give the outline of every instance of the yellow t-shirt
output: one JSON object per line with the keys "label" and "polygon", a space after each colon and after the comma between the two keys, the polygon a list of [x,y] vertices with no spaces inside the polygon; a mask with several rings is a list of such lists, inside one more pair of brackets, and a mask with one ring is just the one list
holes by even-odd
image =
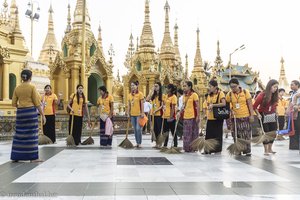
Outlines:
{"label": "yellow t-shirt", "polygon": [[98,98],[97,103],[97,104],[100,108],[100,113],[102,113],[109,114],[111,109],[110,104],[113,103],[114,99],[113,101],[113,97],[112,95],[108,95],[105,99],[101,97]]}
{"label": "yellow t-shirt", "polygon": [[[16,87],[13,94],[12,101],[12,106],[20,108],[24,108],[31,107],[35,106],[36,107],[41,105],[40,96],[37,91],[35,86],[27,82],[25,82]],[[4,87],[9,87],[7,86],[6,86]]]}
{"label": "yellow t-shirt", "polygon": [[283,99],[279,99],[278,101],[277,110],[278,116],[285,116],[285,112],[288,105],[288,102],[287,101]]}
{"label": "yellow t-shirt", "polygon": [[172,105],[176,106],[174,108],[174,112],[173,117],[175,118],[176,107],[177,103],[177,99],[176,95],[173,94],[173,95],[169,97],[170,96],[166,95],[163,96],[164,108],[163,118],[165,118],[166,119],[172,117],[170,116],[171,114],[171,107]]}
{"label": "yellow t-shirt", "polygon": [[242,118],[249,117],[250,115],[249,109],[247,104],[247,100],[250,99],[252,102],[252,98],[251,95],[248,90],[244,89],[241,89],[240,93],[238,94],[231,92],[233,91],[228,92],[226,96],[226,100],[227,102],[232,104],[232,110],[234,111],[236,118]]}
{"label": "yellow t-shirt", "polygon": [[131,93],[127,96],[129,96],[129,102],[131,106],[130,115],[133,116],[140,116],[141,114],[141,106],[144,106],[142,105],[141,105],[141,101],[144,100],[144,95],[140,92],[137,94],[132,95]]}
{"label": "yellow t-shirt", "polygon": [[[80,96],[79,103],[78,105],[77,100],[77,96],[75,93],[75,97],[73,93],[70,97],[70,99],[73,99],[72,108],[74,112],[74,116],[83,116],[83,111],[84,107],[83,102],[83,98],[81,97]],[[86,98],[85,101],[86,102],[87,102]]]}
{"label": "yellow t-shirt", "polygon": [[192,119],[196,117],[195,115],[194,104],[195,101],[199,101],[199,99],[198,95],[194,92],[189,96],[186,96],[185,94],[184,99],[183,101],[185,105],[186,102],[186,105],[184,109],[184,114],[183,118],[186,119]]}
{"label": "yellow t-shirt", "polygon": [[[152,105],[152,110],[153,112],[158,109],[161,105],[161,101],[160,103],[159,98],[157,95],[154,100],[153,98]],[[161,110],[157,111],[154,115],[155,116],[161,116]]]}
{"label": "yellow t-shirt", "polygon": [[57,96],[53,93],[49,95],[43,95],[41,100],[44,106],[44,114],[47,115],[54,115],[55,113],[55,101],[59,100],[58,99]]}
{"label": "yellow t-shirt", "polygon": [[[207,107],[209,104],[213,104],[220,103],[223,98],[225,98],[225,95],[223,91],[218,92],[220,93],[215,94],[211,95],[213,96],[208,95],[207,100]],[[213,115],[213,111],[212,110],[208,110],[207,113],[207,119],[210,120],[216,120]],[[219,94],[219,98],[217,100],[218,95]]]}

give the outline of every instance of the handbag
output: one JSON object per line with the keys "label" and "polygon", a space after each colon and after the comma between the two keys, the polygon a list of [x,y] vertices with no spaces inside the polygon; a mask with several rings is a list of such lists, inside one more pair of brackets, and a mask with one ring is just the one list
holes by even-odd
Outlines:
{"label": "handbag", "polygon": [[276,113],[271,113],[273,114],[264,114],[263,124],[264,122],[264,124],[269,123],[275,123],[277,121],[276,118]]}
{"label": "handbag", "polygon": [[[220,107],[213,107],[213,115],[215,119],[220,120],[228,119],[230,116],[230,104],[228,103],[225,104],[227,105]],[[220,92],[219,92],[217,97],[217,101],[214,103],[218,103],[219,102],[219,98]]]}

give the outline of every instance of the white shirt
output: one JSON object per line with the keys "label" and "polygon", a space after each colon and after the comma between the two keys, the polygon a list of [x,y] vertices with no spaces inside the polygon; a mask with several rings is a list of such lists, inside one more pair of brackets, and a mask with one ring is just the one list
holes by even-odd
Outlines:
{"label": "white shirt", "polygon": [[150,113],[150,111],[152,108],[152,104],[149,102],[145,101],[144,104],[144,112],[146,113]]}
{"label": "white shirt", "polygon": [[183,107],[183,100],[184,96],[183,95],[179,97],[178,102],[178,110],[181,110]]}

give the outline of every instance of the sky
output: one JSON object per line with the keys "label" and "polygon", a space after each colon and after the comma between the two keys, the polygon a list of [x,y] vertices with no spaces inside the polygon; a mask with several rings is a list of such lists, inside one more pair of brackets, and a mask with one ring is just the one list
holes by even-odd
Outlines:
{"label": "sky", "polygon": [[[170,7],[170,25],[172,39],[174,34],[174,27],[176,20],[179,27],[179,46],[182,60],[185,64],[185,55],[188,54],[189,70],[191,72],[196,51],[196,28],[200,28],[200,47],[203,60],[213,64],[216,56],[217,40],[220,40],[221,55],[223,63],[227,65],[230,53],[243,44],[246,48],[233,54],[232,59],[233,64],[237,63],[243,65],[247,63],[254,71],[260,71],[260,77],[265,84],[271,78],[278,79],[281,65],[280,61],[282,55],[285,61],[286,76],[289,81],[300,78],[300,50],[300,28],[299,23],[300,19],[299,4],[297,0],[168,0]],[[135,38],[141,35],[144,19],[144,0],[86,0],[91,20],[91,28],[96,38],[98,37],[98,28],[100,23],[102,30],[103,47],[106,59],[109,59],[108,53],[109,45],[113,45],[115,53],[114,62],[114,75],[119,69],[122,76],[127,73],[124,63],[129,43],[129,38],[131,31]],[[47,32],[48,11],[51,1],[54,11],[53,15],[55,31],[59,46],[62,40],[67,23],[67,6],[70,2],[72,19],[77,0],[34,0],[34,9],[39,3],[40,9],[40,20],[34,23],[33,58],[37,60]],[[156,49],[160,48],[164,31],[164,10],[165,0],[150,0],[150,18]],[[20,26],[26,41],[26,45],[30,50],[30,20],[25,16],[28,0],[16,0],[19,10]]]}

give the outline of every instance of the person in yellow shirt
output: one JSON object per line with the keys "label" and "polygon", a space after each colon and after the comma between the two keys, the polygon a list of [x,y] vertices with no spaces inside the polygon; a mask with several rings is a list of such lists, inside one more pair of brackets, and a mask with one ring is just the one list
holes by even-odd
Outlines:
{"label": "person in yellow shirt", "polygon": [[185,81],[183,85],[183,89],[185,94],[183,100],[183,148],[185,152],[191,152],[193,151],[191,145],[192,142],[198,137],[199,131],[199,124],[200,120],[199,109],[199,99],[198,95],[194,92],[193,87],[193,85],[191,81]]}
{"label": "person in yellow shirt", "polygon": [[144,104],[144,96],[138,89],[139,82],[137,81],[131,83],[131,92],[128,96],[128,114],[130,117],[132,125],[133,125],[136,143],[136,147],[139,148],[141,148],[142,138],[142,128],[139,123],[139,119],[144,117],[143,102]]}
{"label": "person in yellow shirt", "polygon": [[109,94],[106,87],[104,86],[100,86],[98,89],[100,93],[100,97],[98,98],[97,103],[99,109],[100,115],[100,146],[111,146],[112,144],[112,140],[113,136],[111,135],[105,134],[106,126],[106,121],[108,117],[111,121],[113,117],[113,107],[114,101],[113,96]]}
{"label": "person in yellow shirt", "polygon": [[[231,91],[227,93],[226,98],[227,102],[232,104],[232,107],[231,111],[233,116],[232,121],[232,133],[233,135],[237,134],[237,138],[241,138],[249,141],[245,149],[246,150],[241,153],[246,155],[247,156],[251,156],[251,145],[250,143],[252,131],[251,124],[249,124],[254,122],[254,113],[251,95],[249,91],[240,87],[238,79],[234,78],[233,78],[229,81],[229,85],[231,89]],[[235,126],[236,126],[237,132],[236,134],[235,130]],[[234,121],[234,119],[236,121],[236,125]]]}
{"label": "person in yellow shirt", "polygon": [[[156,82],[153,88],[147,97],[146,100],[149,101],[151,100],[152,104],[152,114],[151,121],[153,118],[153,114],[154,116],[154,122],[150,124],[154,124],[154,127],[151,127],[153,130],[157,139],[161,131],[162,125],[162,112],[163,114],[162,105],[163,97],[162,90],[162,86],[160,82]],[[158,148],[159,146],[156,144],[154,147]]]}
{"label": "person in yellow shirt", "polygon": [[61,94],[59,94],[59,98],[51,91],[52,89],[50,85],[46,85],[44,88],[45,93],[41,98],[41,100],[44,112],[46,119],[46,123],[43,127],[43,133],[52,140],[53,144],[54,143],[56,142],[55,125],[55,109],[56,105],[59,105],[61,96]]}
{"label": "person in yellow shirt", "polygon": [[177,97],[176,98],[177,89],[175,85],[171,84],[170,83],[167,87],[167,93],[163,98],[163,120],[164,118],[163,132],[167,134],[167,136],[164,142],[164,147],[167,147],[168,143],[169,136],[169,132],[170,130],[174,140],[174,147],[177,147],[178,142],[177,140],[177,136],[175,133],[176,115]]}
{"label": "person in yellow shirt", "polygon": [[[75,143],[76,146],[82,143],[81,142],[82,126],[84,113],[87,115],[88,119],[88,124],[90,127],[90,117],[87,105],[87,100],[83,92],[83,85],[79,84],[76,88],[77,90],[75,94],[73,93],[70,97],[69,103],[68,106],[70,108],[71,112],[70,111],[69,128],[69,132],[73,135]],[[72,114],[74,116],[73,129],[71,133],[71,128]],[[85,109],[85,113],[84,111]]]}
{"label": "person in yellow shirt", "polygon": [[224,92],[222,91],[218,88],[218,84],[216,80],[211,80],[209,83],[209,94],[207,98],[207,119],[206,132],[205,139],[215,139],[218,141],[218,145],[216,147],[214,151],[206,152],[203,154],[219,153],[222,151],[223,137],[223,122],[224,120],[215,119],[213,113],[213,107],[222,107],[226,105],[225,96]]}
{"label": "person in yellow shirt", "polygon": [[12,99],[12,106],[17,108],[16,115],[16,131],[13,137],[11,155],[11,159],[13,162],[17,162],[21,160],[29,160],[32,162],[42,162],[39,160],[38,143],[38,119],[37,108],[42,118],[44,123],[46,123],[46,119],[42,108],[40,98],[35,86],[31,84],[32,73],[29,69],[24,69],[21,74],[22,83],[15,88]]}
{"label": "person in yellow shirt", "polygon": [[281,87],[278,91],[279,96],[277,108],[278,121],[279,125],[279,130],[283,130],[285,123],[285,115],[288,104],[288,103],[283,97],[285,93],[285,90],[282,88]]}

